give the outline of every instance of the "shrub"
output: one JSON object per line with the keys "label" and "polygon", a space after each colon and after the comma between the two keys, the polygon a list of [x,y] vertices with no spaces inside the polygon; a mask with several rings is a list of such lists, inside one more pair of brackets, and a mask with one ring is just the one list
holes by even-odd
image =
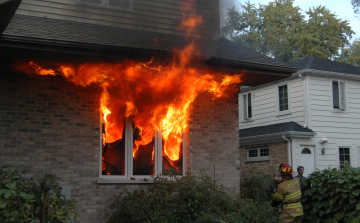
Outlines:
{"label": "shrub", "polygon": [[360,192],[360,168],[353,168],[347,165],[342,169],[328,169],[320,171],[319,170],[311,174],[307,180],[308,184],[311,183],[311,188],[305,190],[303,196],[304,218],[308,221],[316,223],[323,222],[347,222],[351,223],[360,222],[360,202],[359,198]]}
{"label": "shrub", "polygon": [[204,174],[196,175],[189,173],[183,177],[176,177],[172,175],[166,176],[161,176],[154,178],[154,183],[147,188],[147,190],[142,189],[129,192],[124,186],[123,192],[114,198],[111,206],[113,213],[108,223],[125,222],[169,222],[173,223],[190,222],[202,223],[233,222],[270,222],[266,219],[260,221],[262,208],[258,209],[258,203],[251,201],[247,202],[242,200],[237,199],[229,194],[225,187]]}
{"label": "shrub", "polygon": [[[5,222],[26,222],[33,223],[40,222],[39,220],[42,216],[40,210],[42,210],[43,198],[43,193],[40,186],[43,178],[39,178],[37,183],[35,182],[28,182],[24,180],[23,176],[26,172],[17,173],[15,168],[11,167],[2,167],[0,170],[0,218]],[[57,182],[60,178],[53,176],[51,190],[47,195],[46,205],[45,222],[68,222],[72,217],[76,218],[75,207],[77,203],[72,197],[71,200],[66,200],[65,196],[61,194],[61,189]]]}

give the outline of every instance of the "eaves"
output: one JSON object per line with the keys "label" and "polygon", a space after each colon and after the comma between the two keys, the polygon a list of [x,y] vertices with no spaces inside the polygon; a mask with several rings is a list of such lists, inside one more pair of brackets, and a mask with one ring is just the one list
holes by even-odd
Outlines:
{"label": "eaves", "polygon": [[293,76],[298,77],[299,74],[306,75],[310,75],[327,77],[342,78],[350,79],[355,80],[360,80],[360,75],[356,74],[351,74],[335,72],[318,70],[312,69],[302,69],[304,70],[300,70],[293,74]]}
{"label": "eaves", "polygon": [[291,139],[292,138],[309,138],[313,137],[317,134],[313,132],[309,132],[289,131],[285,131],[287,132],[282,132],[270,134],[261,135],[246,137],[240,137],[240,147],[245,146],[273,143],[286,141],[283,137],[284,136]]}

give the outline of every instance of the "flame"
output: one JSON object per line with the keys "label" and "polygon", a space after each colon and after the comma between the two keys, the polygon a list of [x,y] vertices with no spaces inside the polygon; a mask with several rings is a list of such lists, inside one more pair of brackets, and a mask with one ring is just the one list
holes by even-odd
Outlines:
{"label": "flame", "polygon": [[[181,149],[182,135],[186,130],[189,121],[191,106],[199,93],[208,92],[212,94],[214,98],[226,97],[238,91],[242,74],[223,74],[213,70],[202,68],[198,68],[192,65],[200,58],[194,41],[190,43],[183,49],[174,49],[174,55],[171,61],[160,65],[153,62],[153,58],[148,62],[139,62],[128,60],[117,63],[107,63],[57,64],[55,69],[46,68],[34,62],[17,65],[18,70],[31,74],[48,75],[61,74],[69,81],[81,86],[98,85],[102,90],[99,109],[102,115],[105,126],[105,131],[103,135],[103,143],[111,143],[123,138],[124,118],[130,118],[141,132],[141,140],[136,140],[133,154],[135,158],[139,145],[146,145],[152,141],[156,131],[161,131],[164,143],[163,155],[173,161],[179,160],[182,153]],[[202,18],[194,13],[184,13],[181,28],[195,36],[196,27],[202,22]],[[189,10],[191,5],[187,2],[181,6],[184,11]],[[152,156],[154,160],[154,151]]]}

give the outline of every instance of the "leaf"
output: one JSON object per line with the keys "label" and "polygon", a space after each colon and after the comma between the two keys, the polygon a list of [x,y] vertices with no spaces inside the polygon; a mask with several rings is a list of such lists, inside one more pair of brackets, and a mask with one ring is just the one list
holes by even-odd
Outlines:
{"label": "leaf", "polygon": [[354,190],[350,193],[353,194],[355,196],[359,196],[360,192],[359,190]]}
{"label": "leaf", "polygon": [[359,211],[360,209],[360,203],[356,205],[356,210]]}
{"label": "leaf", "polygon": [[3,189],[0,190],[0,195],[4,194],[5,199],[6,198],[9,198],[12,194],[15,195],[16,195],[15,191],[13,190],[11,190],[3,188]]}

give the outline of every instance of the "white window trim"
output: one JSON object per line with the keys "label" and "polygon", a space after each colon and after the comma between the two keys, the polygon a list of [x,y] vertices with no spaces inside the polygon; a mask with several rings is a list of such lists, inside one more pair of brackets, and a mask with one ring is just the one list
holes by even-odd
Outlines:
{"label": "white window trim", "polygon": [[[246,122],[253,121],[254,119],[254,114],[253,110],[254,106],[254,96],[252,91],[241,94],[241,106],[240,108],[242,112],[241,113],[241,122]],[[248,115],[248,96],[250,93],[251,105],[252,103],[251,110],[252,117],[247,117]],[[246,96],[246,102],[244,98],[244,97]],[[246,106],[246,112],[244,109]]]}
{"label": "white window trim", "polygon": [[108,0],[101,0],[101,4],[92,3],[86,2],[81,1],[83,0],[76,0],[76,4],[89,6],[96,7],[105,8],[109,9],[120,10],[133,11],[133,0],[128,0],[129,2],[129,6],[128,8],[122,7],[112,6],[108,4]]}
{"label": "white window trim", "polygon": [[[346,95],[346,86],[345,81],[344,81],[337,79],[331,79],[330,83],[331,89],[331,108],[333,112],[344,112],[347,110]],[[338,82],[339,90],[338,95],[339,93],[339,107],[341,108],[334,108],[334,101],[333,94],[334,96],[333,82]],[[341,92],[343,92],[343,97],[341,96]]]}
{"label": "white window trim", "polygon": [[[292,113],[291,108],[292,110],[291,103],[291,88],[290,81],[288,82],[284,82],[280,83],[275,86],[275,94],[276,104],[275,102],[276,110],[276,116],[278,116],[287,115]],[[279,87],[286,85],[287,85],[288,97],[288,110],[280,111],[279,104],[280,104],[279,93]]]}
{"label": "white window trim", "polygon": [[[153,177],[155,177],[162,173],[162,136],[161,132],[155,132],[155,155],[154,153],[155,161],[155,176],[147,175],[133,175],[133,155],[132,157],[133,143],[132,145],[133,138],[132,119],[126,119],[125,122],[125,159],[125,175],[102,175],[102,119],[100,116],[100,134],[99,157],[99,176],[96,182],[100,184],[123,183],[153,183]],[[183,175],[174,175],[177,177],[186,175],[186,169],[187,171],[186,162],[187,157],[186,150],[186,134],[183,134],[183,138],[182,147],[183,148],[182,161]]]}
{"label": "white window trim", "polygon": [[[263,149],[269,149],[269,154],[270,152],[270,151],[269,147],[259,147],[257,148],[248,148],[246,149],[247,153],[247,159],[244,160],[245,164],[247,162],[253,162],[264,161],[268,161],[270,160],[270,156],[265,156],[261,157],[260,154],[260,150]],[[249,157],[249,150],[254,150],[257,149],[258,151],[258,156],[256,157]]]}
{"label": "white window trim", "polygon": [[349,150],[349,157],[350,161],[349,162],[350,166],[352,165],[351,158],[352,157],[351,146],[338,146],[338,150],[337,148],[338,154],[338,160],[339,168],[341,168],[340,165],[340,148],[348,148]]}

